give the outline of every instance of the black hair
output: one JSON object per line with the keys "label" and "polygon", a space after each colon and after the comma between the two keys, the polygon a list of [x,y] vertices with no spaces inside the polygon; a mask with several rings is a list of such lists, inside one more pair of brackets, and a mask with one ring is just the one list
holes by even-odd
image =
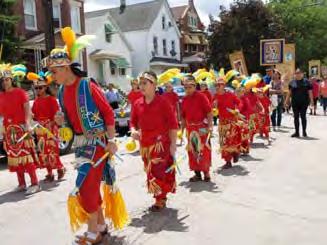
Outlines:
{"label": "black hair", "polygon": [[79,67],[81,67],[81,64],[77,63],[73,63],[70,65],[71,71],[72,69],[73,74],[79,77],[87,77],[87,73],[86,71],[82,71]]}
{"label": "black hair", "polygon": [[[0,78],[0,91],[2,92],[6,91],[5,90],[3,86],[4,77]],[[11,77],[12,87],[17,87],[17,83],[11,76],[10,79]]]}

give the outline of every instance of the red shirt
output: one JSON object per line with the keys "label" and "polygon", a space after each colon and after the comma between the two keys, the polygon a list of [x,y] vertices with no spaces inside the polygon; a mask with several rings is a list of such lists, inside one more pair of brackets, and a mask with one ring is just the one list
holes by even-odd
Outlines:
{"label": "red shirt", "polygon": [[210,103],[211,105],[213,101],[213,97],[210,91],[209,90],[205,90],[203,91],[199,91],[202,93],[207,97]]}
{"label": "red shirt", "polygon": [[258,98],[258,97],[255,93],[251,92],[250,92],[245,95],[248,99],[249,99],[251,107],[252,107],[253,111],[253,113],[256,113],[260,111],[260,107],[257,105],[261,104],[259,99]]}
{"label": "red shirt", "polygon": [[167,100],[166,100],[160,95],[155,95],[153,100],[150,104],[146,104],[144,96],[136,101],[133,108],[131,117],[130,126],[141,130],[141,146],[148,146],[154,144],[156,141],[157,137],[163,137],[167,140],[169,140],[169,130],[178,129],[178,124],[176,116],[173,112],[172,108]]}
{"label": "red shirt", "polygon": [[269,108],[271,103],[270,99],[266,96],[262,96],[264,97],[259,97],[259,99],[263,107],[266,114],[268,113],[269,115]]}
{"label": "red shirt", "polygon": [[128,95],[127,97],[130,104],[133,105],[137,99],[138,99],[142,97],[143,97],[143,95],[141,91],[136,91],[132,90]]}
{"label": "red shirt", "polygon": [[206,96],[202,93],[196,91],[191,95],[185,96],[182,102],[182,116],[188,124],[191,123],[195,124],[202,123],[207,117],[208,113],[212,112],[211,111],[211,105],[209,101]]}
{"label": "red shirt", "polygon": [[177,104],[179,100],[178,95],[174,92],[165,92],[162,96],[169,102],[173,109],[173,112],[176,113],[177,113]]}
{"label": "red shirt", "polygon": [[235,118],[235,115],[231,113],[228,109],[232,110],[239,109],[240,101],[236,95],[232,93],[228,92],[226,92],[222,94],[216,94],[216,98],[219,112],[219,118],[222,119],[231,119]]}
{"label": "red shirt", "polygon": [[[76,101],[77,101],[76,94],[77,96],[77,91],[79,84],[79,79],[71,85],[65,86],[63,98],[65,107],[65,109],[67,112],[69,120],[75,132],[76,133],[80,134],[83,132],[82,127],[79,120]],[[94,101],[99,111],[107,126],[114,126],[114,113],[111,107],[105,98],[103,93],[99,87],[95,83],[91,82],[90,85],[91,93]]]}
{"label": "red shirt", "polygon": [[32,108],[32,112],[34,115],[34,119],[39,122],[48,120],[53,121],[54,121],[54,117],[55,115],[59,110],[59,106],[57,101],[55,97],[51,96],[48,96],[44,97],[39,97],[35,100]]}
{"label": "red shirt", "polygon": [[26,120],[25,119],[25,111],[24,107],[25,103],[28,103],[28,97],[26,92],[22,89],[18,88],[15,88],[11,91],[7,92],[3,92],[1,95],[2,99],[1,112],[4,118],[4,125],[7,126],[10,124],[25,124]]}
{"label": "red shirt", "polygon": [[0,115],[4,114],[3,113],[3,92],[0,91]]}
{"label": "red shirt", "polygon": [[312,91],[313,95],[313,98],[318,98],[319,96],[319,92],[320,86],[319,84],[316,80],[312,82],[312,87],[313,87]]}
{"label": "red shirt", "polygon": [[250,115],[254,113],[253,109],[253,105],[252,107],[249,99],[246,95],[242,95],[240,98],[240,103],[239,110],[240,108],[240,113],[246,117],[248,120],[250,116]]}

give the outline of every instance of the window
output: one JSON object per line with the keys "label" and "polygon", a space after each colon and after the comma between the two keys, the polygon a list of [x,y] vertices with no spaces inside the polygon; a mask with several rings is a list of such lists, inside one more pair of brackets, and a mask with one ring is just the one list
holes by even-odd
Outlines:
{"label": "window", "polygon": [[112,40],[113,28],[110,24],[106,24],[104,25],[105,31],[105,38],[108,43],[111,43]]}
{"label": "window", "polygon": [[166,20],[165,16],[162,16],[162,29],[165,30],[166,28]]}
{"label": "window", "polygon": [[158,38],[156,37],[153,38],[153,42],[154,54],[157,55],[158,53]]}
{"label": "window", "polygon": [[177,52],[176,54],[175,47],[175,42],[173,39],[171,42],[171,50],[170,52],[171,56],[174,56],[172,57],[176,56]]}
{"label": "window", "polygon": [[29,29],[36,30],[37,28],[36,13],[35,0],[24,0],[24,13],[25,25],[26,29]]}
{"label": "window", "polygon": [[56,28],[60,28],[61,26],[61,13],[60,4],[55,4],[57,5],[53,5],[53,19],[54,27]]}
{"label": "window", "polygon": [[81,29],[80,12],[80,8],[76,6],[72,6],[71,9],[71,21],[72,29],[77,33],[81,33]]}
{"label": "window", "polygon": [[197,45],[192,44],[191,47],[191,51],[193,52],[197,52]]}
{"label": "window", "polygon": [[111,75],[115,75],[116,71],[116,68],[115,70],[116,66],[112,61],[111,59],[109,63],[110,67]]}
{"label": "window", "polygon": [[124,68],[119,68],[119,75],[121,76],[125,76],[126,74],[126,69]]}
{"label": "window", "polygon": [[163,53],[166,57],[167,55],[167,44],[166,39],[163,39]]}

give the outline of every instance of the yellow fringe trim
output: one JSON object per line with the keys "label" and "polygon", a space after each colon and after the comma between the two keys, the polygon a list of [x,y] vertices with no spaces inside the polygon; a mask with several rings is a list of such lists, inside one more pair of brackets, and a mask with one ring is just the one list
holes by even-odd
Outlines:
{"label": "yellow fringe trim", "polygon": [[69,215],[71,228],[73,232],[75,232],[80,229],[81,226],[86,223],[89,219],[89,215],[84,209],[81,205],[79,200],[78,196],[76,196],[70,195],[67,202],[68,212]]}
{"label": "yellow fringe trim", "polygon": [[113,191],[111,186],[104,184],[103,185],[103,204],[102,204],[104,211],[104,216],[109,219],[111,219],[115,229],[121,229],[128,225],[130,221],[129,217],[124,200],[119,190]]}

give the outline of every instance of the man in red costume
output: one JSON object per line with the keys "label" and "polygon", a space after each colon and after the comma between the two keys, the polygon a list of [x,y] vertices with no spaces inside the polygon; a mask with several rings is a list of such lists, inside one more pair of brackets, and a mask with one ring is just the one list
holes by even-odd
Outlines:
{"label": "man in red costume", "polygon": [[128,98],[128,102],[132,107],[133,105],[137,99],[141,98],[143,95],[139,88],[138,80],[137,79],[133,79],[131,82],[131,85],[132,89],[129,93],[127,97]]}
{"label": "man in red costume", "polygon": [[212,131],[212,122],[213,124],[211,105],[206,96],[202,93],[196,90],[196,82],[193,76],[188,75],[184,79],[184,84],[186,95],[182,102],[182,127],[186,128],[187,132],[188,146],[187,146],[190,170],[195,172],[194,176],[189,179],[192,182],[202,181],[201,171],[204,174],[204,181],[208,182],[210,181],[211,153],[210,138]]}
{"label": "man in red costume", "polygon": [[27,189],[26,194],[33,194],[41,190],[36,173],[36,169],[38,165],[38,160],[35,148],[34,140],[31,134],[32,129],[31,126],[31,112],[28,97],[25,91],[16,87],[16,83],[13,79],[10,66],[3,65],[0,68],[0,86],[3,91],[1,95],[2,98],[1,113],[3,117],[4,133],[4,145],[8,158],[8,167],[10,172],[16,172],[18,181],[17,191],[26,191],[25,173],[29,174],[31,181],[31,186]]}
{"label": "man in red costume", "polygon": [[[97,244],[101,243],[104,234],[108,233],[104,217],[110,218],[115,228],[122,228],[128,221],[128,216],[125,209],[125,205],[119,191],[115,184],[115,171],[113,167],[111,158],[116,152],[114,112],[106,100],[100,87],[91,79],[87,78],[87,74],[79,69],[80,64],[74,62],[78,56],[78,51],[71,49],[77,45],[79,40],[75,40],[75,34],[70,27],[66,27],[60,31],[64,41],[70,40],[66,49],[55,49],[51,51],[50,55],[47,59],[47,66],[54,80],[61,85],[58,95],[61,108],[63,113],[57,113],[55,120],[58,125],[64,125],[65,119],[74,132],[75,136],[74,144],[76,163],[76,167],[78,174],[75,183],[75,188],[70,194],[67,203],[71,226],[74,231],[78,230],[83,224],[87,224],[87,232],[80,236],[76,237],[76,244]],[[102,180],[105,180],[102,197],[100,187]]]}
{"label": "man in red costume", "polygon": [[34,119],[43,127],[39,127],[36,131],[38,142],[39,158],[41,166],[47,169],[47,173],[45,181],[50,182],[54,181],[53,169],[57,169],[58,175],[58,180],[60,180],[64,177],[65,169],[62,164],[60,159],[59,140],[58,127],[55,122],[54,118],[56,114],[59,110],[59,106],[57,101],[55,97],[50,95],[47,84],[45,80],[46,78],[36,74],[35,73],[34,88],[36,91],[38,96],[35,100],[33,104],[32,111]]}
{"label": "man in red costume", "polygon": [[174,92],[172,83],[171,82],[167,82],[165,85],[165,89],[166,89],[164,93],[163,92],[163,97],[168,100],[168,101],[172,107],[174,113],[179,119],[179,99],[177,93]]}
{"label": "man in red costume", "polygon": [[227,162],[222,167],[222,169],[228,169],[232,167],[232,159],[234,163],[238,162],[240,152],[241,140],[241,129],[238,123],[240,101],[235,94],[225,91],[225,86],[226,82],[224,77],[220,77],[217,81],[217,90],[216,99],[219,112],[219,123],[218,128],[219,134],[221,157]]}
{"label": "man in red costume", "polygon": [[201,83],[200,81],[200,89],[201,93],[202,93],[206,96],[210,103],[211,105],[213,101],[213,97],[211,93],[208,88],[208,83],[207,85],[206,81],[202,81]]}
{"label": "man in red costume", "polygon": [[150,208],[151,211],[159,211],[166,207],[167,197],[168,192],[174,193],[176,188],[175,173],[174,162],[176,151],[176,142],[178,125],[177,120],[170,103],[160,95],[156,95],[157,75],[150,71],[142,74],[140,78],[140,84],[141,90],[144,96],[135,103],[131,118],[131,130],[133,139],[140,141],[141,151],[141,155],[144,163],[144,167],[147,177],[147,185],[149,193],[153,194],[156,202]]}

